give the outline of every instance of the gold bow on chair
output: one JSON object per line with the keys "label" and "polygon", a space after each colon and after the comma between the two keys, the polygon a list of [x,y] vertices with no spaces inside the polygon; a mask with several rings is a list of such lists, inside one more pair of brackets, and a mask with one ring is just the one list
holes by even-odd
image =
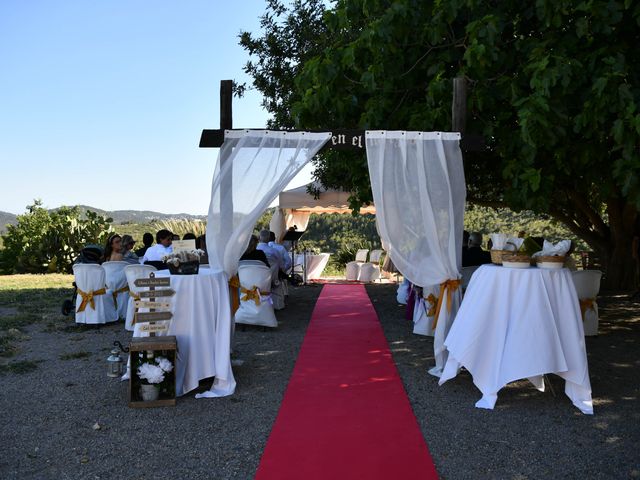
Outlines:
{"label": "gold bow on chair", "polygon": [[118,308],[117,301],[117,297],[119,293],[129,292],[129,288],[128,285],[125,285],[125,286],[119,289],[112,292],[114,303],[116,309]]}
{"label": "gold bow on chair", "polygon": [[95,310],[94,296],[97,296],[106,294],[106,289],[104,288],[88,292],[85,292],[78,288],[77,291],[82,296],[82,301],[80,305],[77,310],[77,313],[83,312],[88,304]]}
{"label": "gold bow on chair", "polygon": [[254,285],[252,289],[249,290],[243,287],[240,287],[241,292],[243,295],[241,298],[242,301],[248,301],[253,300],[256,306],[260,306],[260,301],[261,293],[258,287]]}
{"label": "gold bow on chair", "polygon": [[584,299],[579,299],[580,308],[583,321],[584,321],[586,312],[588,310],[595,310],[594,308],[595,302],[595,298],[586,298]]}
{"label": "gold bow on chair", "polygon": [[437,324],[443,301],[445,297],[445,290],[446,292],[447,311],[451,313],[452,298],[453,292],[459,288],[461,284],[461,279],[450,279],[440,284],[440,290],[436,308],[434,318],[432,329],[436,328]]}
{"label": "gold bow on chair", "polygon": [[438,303],[438,298],[433,295],[432,293],[427,296],[425,300],[430,304],[429,308],[427,312],[427,316],[434,316],[436,312],[436,307]]}

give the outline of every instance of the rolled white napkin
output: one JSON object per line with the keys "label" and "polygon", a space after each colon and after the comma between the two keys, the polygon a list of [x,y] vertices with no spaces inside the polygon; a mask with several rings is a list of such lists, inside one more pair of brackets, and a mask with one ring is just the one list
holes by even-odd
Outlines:
{"label": "rolled white napkin", "polygon": [[533,255],[534,257],[543,256],[565,256],[569,249],[571,245],[571,240],[561,240],[555,244],[544,239],[543,247],[542,251],[537,252]]}
{"label": "rolled white napkin", "polygon": [[507,249],[511,250],[514,249],[513,246],[515,246],[515,252],[516,251],[518,251],[522,245],[524,241],[524,238],[510,237],[507,241]]}

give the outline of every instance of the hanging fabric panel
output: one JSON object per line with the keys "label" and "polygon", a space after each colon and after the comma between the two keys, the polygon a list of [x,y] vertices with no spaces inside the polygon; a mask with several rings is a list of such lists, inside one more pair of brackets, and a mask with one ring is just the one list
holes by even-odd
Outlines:
{"label": "hanging fabric panel", "polygon": [[225,131],[225,141],[221,147],[213,177],[211,198],[206,235],[209,260],[211,268],[224,270],[229,277],[236,273],[239,259],[246,248],[253,228],[258,219],[278,195],[303,167],[330,138],[331,133],[289,132],[278,132],[263,130]]}
{"label": "hanging fabric panel", "polygon": [[466,188],[458,133],[381,131],[367,131],[366,136],[366,150],[374,202],[376,206],[376,223],[381,238],[393,263],[402,274],[414,284],[424,287],[439,286],[439,306],[435,321],[434,352],[436,356],[436,367],[429,372],[438,376],[446,360],[446,353],[443,348],[444,340],[458,308],[461,298],[458,286]]}

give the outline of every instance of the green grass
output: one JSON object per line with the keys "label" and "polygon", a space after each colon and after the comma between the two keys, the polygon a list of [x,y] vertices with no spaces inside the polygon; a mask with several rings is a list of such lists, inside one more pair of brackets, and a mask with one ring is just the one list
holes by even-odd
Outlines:
{"label": "green grass", "polygon": [[[26,274],[24,275],[6,275],[0,276],[0,357],[9,357],[15,355],[18,351],[17,342],[21,340],[20,331],[29,325],[40,322],[47,321],[47,328],[59,326],[69,323],[69,319],[62,316],[60,309],[63,301],[71,298],[72,290],[73,275],[57,274],[40,275]],[[15,371],[10,368],[21,370],[21,366],[11,367],[4,365],[3,370],[8,371]]]}
{"label": "green grass", "polygon": [[67,360],[78,359],[87,358],[91,356],[91,353],[86,351],[82,351],[78,352],[65,354],[59,356],[60,360]]}
{"label": "green grass", "polygon": [[12,373],[15,374],[24,374],[32,372],[38,368],[38,363],[41,363],[41,361],[26,361],[22,361],[12,362],[5,365],[0,365],[0,374]]}

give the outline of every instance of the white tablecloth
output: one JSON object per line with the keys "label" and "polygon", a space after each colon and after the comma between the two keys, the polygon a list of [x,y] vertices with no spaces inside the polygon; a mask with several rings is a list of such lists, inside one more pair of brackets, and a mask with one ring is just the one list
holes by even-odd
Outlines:
{"label": "white tablecloth", "polygon": [[[224,272],[201,268],[198,275],[170,275],[168,269],[156,272],[157,277],[171,276],[171,287],[176,293],[171,299],[171,310],[173,314],[167,335],[176,335],[178,349],[176,367],[176,395],[182,395],[198,387],[200,379],[216,377],[211,391],[196,396],[214,397],[230,395],[234,393],[236,383],[231,369],[230,356],[231,319],[230,312],[228,282]],[[140,336],[139,324],[135,325],[134,336]],[[166,301],[170,297],[158,297],[156,301]]]}
{"label": "white tablecloth", "polygon": [[456,376],[462,365],[472,374],[474,383],[484,395],[476,407],[493,409],[497,398],[497,392],[508,383],[519,379],[528,378],[539,390],[544,391],[543,373],[554,373],[565,379],[565,393],[583,413],[592,414],[593,410],[583,328],[578,300],[570,271],[566,269],[546,270],[533,267],[526,269],[516,269],[485,264],[474,273],[457,316],[445,341],[445,348],[450,352],[439,385]]}
{"label": "white tablecloth", "polygon": [[[310,254],[306,254],[306,280],[312,280],[321,278],[322,273],[328,262],[330,257],[330,253],[323,253],[316,255]],[[296,254],[296,265],[305,265],[305,253]]]}

